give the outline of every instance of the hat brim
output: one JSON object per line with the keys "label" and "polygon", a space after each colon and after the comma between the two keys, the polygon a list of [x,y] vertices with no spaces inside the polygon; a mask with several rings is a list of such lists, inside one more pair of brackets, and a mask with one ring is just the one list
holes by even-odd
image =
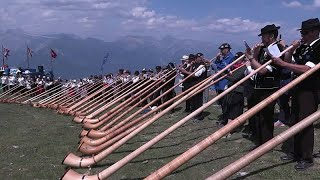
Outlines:
{"label": "hat brim", "polygon": [[320,29],[320,22],[319,24],[305,28],[296,29],[298,30],[296,31],[310,30],[316,29]]}
{"label": "hat brim", "polygon": [[258,36],[262,36],[264,34],[269,33],[276,30],[280,29],[280,26],[276,26],[276,29],[270,30],[259,34]]}
{"label": "hat brim", "polygon": [[222,49],[233,49],[231,47],[227,47],[221,48],[219,46],[220,51]]}

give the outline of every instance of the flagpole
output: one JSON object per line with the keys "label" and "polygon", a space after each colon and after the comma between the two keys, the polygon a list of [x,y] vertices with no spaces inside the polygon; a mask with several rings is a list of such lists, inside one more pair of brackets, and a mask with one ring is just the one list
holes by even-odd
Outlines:
{"label": "flagpole", "polygon": [[27,44],[26,43],[27,49],[27,53],[26,51],[27,55],[26,53],[27,57],[27,67],[29,70],[29,48]]}
{"label": "flagpole", "polygon": [[51,71],[53,74],[53,57],[51,57]]}
{"label": "flagpole", "polygon": [[4,60],[5,62],[4,57],[4,48],[2,44],[2,50],[3,62],[3,68],[4,66]]}

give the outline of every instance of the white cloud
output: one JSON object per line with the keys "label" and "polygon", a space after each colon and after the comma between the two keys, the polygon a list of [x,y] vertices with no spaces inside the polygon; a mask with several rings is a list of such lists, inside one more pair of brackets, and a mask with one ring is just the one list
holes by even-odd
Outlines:
{"label": "white cloud", "polygon": [[300,7],[303,5],[298,1],[294,1],[287,3],[288,2],[283,2],[283,5],[287,7]]}
{"label": "white cloud", "polygon": [[213,31],[218,32],[233,33],[252,32],[256,32],[260,30],[263,27],[268,24],[273,24],[270,22],[257,22],[247,19],[243,19],[240,17],[230,19],[228,18],[217,19],[213,19],[209,20],[207,24],[196,26],[195,25],[192,29],[195,31]]}
{"label": "white cloud", "polygon": [[301,8],[308,9],[319,8],[320,6],[320,0],[313,0],[312,4],[305,4],[299,1],[289,1],[291,2],[286,1],[282,2],[283,5],[290,8]]}

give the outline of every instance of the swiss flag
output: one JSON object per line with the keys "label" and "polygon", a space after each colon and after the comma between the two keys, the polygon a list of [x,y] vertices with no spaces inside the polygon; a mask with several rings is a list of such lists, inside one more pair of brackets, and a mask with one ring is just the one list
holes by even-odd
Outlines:
{"label": "swiss flag", "polygon": [[51,50],[51,57],[55,59],[57,57],[57,53],[52,49]]}

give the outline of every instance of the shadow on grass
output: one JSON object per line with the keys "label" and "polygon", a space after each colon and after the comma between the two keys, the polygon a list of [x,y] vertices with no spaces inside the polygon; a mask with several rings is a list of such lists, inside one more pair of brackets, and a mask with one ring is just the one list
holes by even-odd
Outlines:
{"label": "shadow on grass", "polygon": [[[170,144],[162,146],[158,146],[149,148],[150,149],[159,149],[173,147],[177,146],[181,144],[184,144],[186,142],[196,140],[204,136],[196,136],[198,137],[191,138],[181,141],[178,143]],[[113,152],[114,154],[125,153],[130,153],[136,150],[137,149],[132,149],[128,150],[125,150]]]}
{"label": "shadow on grass", "polygon": [[[184,137],[186,137],[186,135],[189,135],[194,132],[196,132],[198,134],[197,130],[198,131],[204,131],[209,129],[213,129],[216,127],[214,126],[210,127],[206,127],[206,128],[201,127],[192,131],[191,133],[189,131],[183,134],[177,136],[169,137],[164,138],[163,140],[169,140],[178,139]],[[142,141],[137,141],[125,143],[129,145],[131,144],[140,143],[144,143],[148,141],[149,140],[144,140]],[[153,135],[157,136],[154,134],[157,134],[158,136],[159,132],[152,132],[150,133],[146,133],[141,135],[147,136],[149,135]]]}
{"label": "shadow on grass", "polygon": [[283,163],[277,164],[263,168],[249,173],[249,174],[239,177],[236,177],[231,180],[241,180],[249,177],[260,173],[264,171],[266,171],[270,169],[277,168],[275,167],[283,166],[294,162],[290,161],[289,162],[285,162]]}
{"label": "shadow on grass", "polygon": [[222,159],[227,158],[236,154],[237,153],[231,153],[233,154],[223,156],[216,158],[205,161],[202,161],[191,165],[186,167],[173,172],[172,174],[176,174],[181,173],[193,167],[204,164],[212,162],[218,160]]}

